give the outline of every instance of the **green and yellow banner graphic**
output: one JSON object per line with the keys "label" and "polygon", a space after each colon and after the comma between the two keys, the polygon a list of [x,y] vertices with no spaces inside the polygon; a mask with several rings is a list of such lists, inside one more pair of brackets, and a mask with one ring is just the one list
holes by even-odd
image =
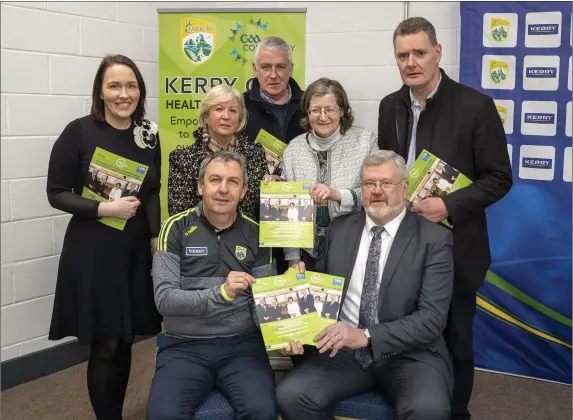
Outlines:
{"label": "green and yellow banner graphic", "polygon": [[293,11],[259,12],[255,10],[203,12],[199,11],[173,12],[159,11],[159,121],[162,157],[162,189],[161,193],[162,219],[167,218],[167,189],[169,169],[169,154],[178,147],[183,147],[194,143],[193,133],[198,127],[198,110],[202,99],[211,88],[221,83],[235,87],[241,93],[247,90],[252,83],[254,54],[257,45],[266,37],[274,36],[283,38],[290,45],[294,66],[293,77],[300,86],[304,86],[306,13]]}

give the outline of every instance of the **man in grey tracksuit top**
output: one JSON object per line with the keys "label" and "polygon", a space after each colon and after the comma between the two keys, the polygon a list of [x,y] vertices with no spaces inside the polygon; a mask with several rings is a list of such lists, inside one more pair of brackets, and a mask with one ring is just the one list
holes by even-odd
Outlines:
{"label": "man in grey tracksuit top", "polygon": [[237,204],[246,191],[247,177],[243,158],[235,153],[219,152],[204,159],[199,174],[199,189],[203,199],[197,207],[172,216],[164,222],[158,241],[153,267],[155,299],[159,312],[163,315],[166,337],[156,356],[156,371],[150,392],[147,419],[152,420],[193,419],[196,410],[205,396],[214,388],[221,391],[234,409],[237,419],[277,419],[273,374],[260,332],[250,286],[256,278],[272,275],[271,250],[258,247],[258,224],[237,212]]}

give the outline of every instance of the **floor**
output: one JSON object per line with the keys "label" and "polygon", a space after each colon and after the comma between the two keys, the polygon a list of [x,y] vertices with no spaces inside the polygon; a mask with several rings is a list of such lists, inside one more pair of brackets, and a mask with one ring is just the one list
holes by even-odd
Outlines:
{"label": "floor", "polygon": [[[477,420],[572,420],[572,390],[571,386],[478,371],[471,403],[472,419]],[[85,383],[86,364],[82,364],[2,392],[1,397],[1,420],[91,420],[95,418],[91,410]],[[134,344],[132,371],[124,408],[124,420],[144,420],[147,397],[153,373],[155,345],[153,339]]]}

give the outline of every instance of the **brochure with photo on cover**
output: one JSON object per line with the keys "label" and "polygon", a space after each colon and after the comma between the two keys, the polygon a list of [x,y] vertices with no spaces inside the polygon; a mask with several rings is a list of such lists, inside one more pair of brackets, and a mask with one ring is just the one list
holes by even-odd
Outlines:
{"label": "brochure with photo on cover", "polygon": [[252,289],[261,330],[267,351],[275,350],[287,347],[291,340],[299,340],[302,344],[315,345],[313,338],[327,327],[337,322],[344,283],[344,278],[308,271],[301,275],[296,268],[291,268],[284,275],[258,278]]}
{"label": "brochure with photo on cover", "polygon": [[[97,147],[91,160],[81,196],[87,198],[101,202],[106,202],[113,201],[126,196],[133,196],[137,197],[144,179],[148,171],[148,166],[136,162],[125,158]],[[102,217],[97,220],[109,226],[121,230],[125,227],[127,220],[113,217]]]}
{"label": "brochure with photo on cover", "polygon": [[261,129],[256,137],[255,142],[260,143],[265,151],[266,155],[267,169],[268,174],[280,176],[282,172],[283,167],[282,163],[284,150],[287,148],[287,144],[281,141],[263,129]]}
{"label": "brochure with photo on cover", "polygon": [[[447,163],[424,149],[414,163],[411,168],[408,174],[409,185],[407,195],[407,200],[413,205],[428,197],[440,197],[451,193],[472,184],[471,180]],[[449,226],[451,225],[445,220],[441,222]]]}
{"label": "brochure with photo on cover", "polygon": [[314,208],[310,195],[311,183],[301,182],[272,182],[265,184],[262,180],[260,190],[260,214],[259,247],[275,247],[314,248],[314,232],[313,228]]}

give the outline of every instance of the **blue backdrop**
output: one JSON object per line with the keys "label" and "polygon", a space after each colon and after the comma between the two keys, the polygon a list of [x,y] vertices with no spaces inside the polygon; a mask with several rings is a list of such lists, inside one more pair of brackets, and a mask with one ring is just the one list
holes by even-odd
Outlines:
{"label": "blue backdrop", "polygon": [[492,264],[485,283],[478,293],[478,310],[474,327],[476,366],[493,370],[571,383],[572,213],[571,156],[571,30],[572,2],[461,2],[461,37],[460,82],[473,87],[494,98],[506,130],[515,186],[505,198],[488,209],[488,227],[492,251]]}

